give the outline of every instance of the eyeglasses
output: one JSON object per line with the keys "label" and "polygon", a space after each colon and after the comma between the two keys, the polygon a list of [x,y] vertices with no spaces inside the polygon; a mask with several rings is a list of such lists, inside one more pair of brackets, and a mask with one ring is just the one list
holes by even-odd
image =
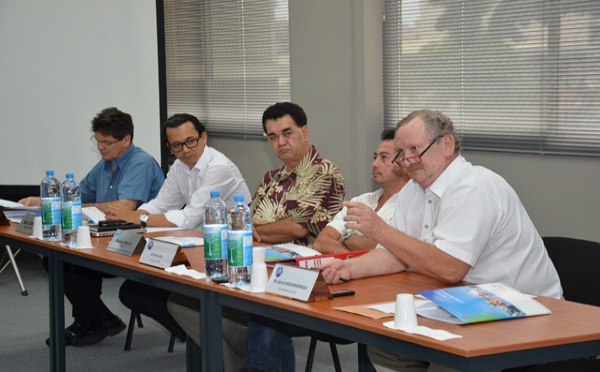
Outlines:
{"label": "eyeglasses", "polygon": [[403,162],[407,162],[410,164],[418,164],[422,162],[422,158],[424,155],[438,139],[442,137],[443,136],[437,136],[419,155],[410,157],[406,157],[398,160],[399,155],[400,156],[401,152],[399,151],[392,161],[396,166],[401,167]]}
{"label": "eyeglasses", "polygon": [[95,138],[95,136],[93,136],[89,139],[97,146],[110,147],[116,143],[122,141],[122,139],[118,139],[114,141],[100,141]]}
{"label": "eyeglasses", "polygon": [[182,151],[184,145],[189,149],[191,149],[197,146],[199,141],[200,136],[196,138],[189,138],[183,143],[177,142],[170,144],[167,143],[167,147],[171,150],[170,151],[174,153]]}

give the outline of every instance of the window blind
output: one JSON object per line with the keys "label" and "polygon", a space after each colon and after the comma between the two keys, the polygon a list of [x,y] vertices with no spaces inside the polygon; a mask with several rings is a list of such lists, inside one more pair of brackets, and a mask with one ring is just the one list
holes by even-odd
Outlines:
{"label": "window blind", "polygon": [[262,114],[267,107],[277,102],[290,100],[289,25],[288,2],[283,0],[163,0],[167,115],[184,112],[196,115],[206,127],[210,135],[221,135],[251,137],[262,136]]}
{"label": "window blind", "polygon": [[397,121],[415,109],[429,108],[440,110],[452,118],[463,140],[464,148],[549,154],[600,155],[600,29],[598,22],[600,2],[593,0],[539,0],[517,1],[489,0],[468,1],[446,0],[385,0],[383,30],[384,94],[384,114],[386,127],[394,127]]}

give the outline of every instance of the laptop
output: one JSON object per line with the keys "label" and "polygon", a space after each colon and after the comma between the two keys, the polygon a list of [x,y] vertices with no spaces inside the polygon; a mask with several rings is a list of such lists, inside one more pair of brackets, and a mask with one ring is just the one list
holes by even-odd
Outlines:
{"label": "laptop", "polygon": [[143,231],[141,225],[120,220],[105,220],[100,222],[97,224],[89,225],[90,232],[91,236],[97,237],[110,236],[114,235],[117,230],[129,230],[135,232],[139,231]]}

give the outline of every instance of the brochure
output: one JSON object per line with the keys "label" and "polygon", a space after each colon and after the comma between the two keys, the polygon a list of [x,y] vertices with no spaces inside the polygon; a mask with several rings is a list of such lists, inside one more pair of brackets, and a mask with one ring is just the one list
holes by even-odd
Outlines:
{"label": "brochure", "polygon": [[436,306],[421,306],[417,309],[417,313],[422,316],[456,324],[465,324],[517,318],[540,315],[550,314],[550,310],[538,302],[531,296],[520,292],[502,283],[475,285],[420,291],[419,294],[432,301]]}
{"label": "brochure", "polygon": [[316,256],[321,255],[321,253],[309,247],[303,246],[297,244],[289,243],[281,244],[267,246],[265,258],[265,263],[271,263],[285,261],[292,261],[297,258],[304,257]]}
{"label": "brochure", "polygon": [[362,250],[360,251],[344,252],[329,254],[322,254],[318,256],[303,257],[295,258],[296,266],[308,269],[310,269],[318,267],[325,263],[326,261],[334,259],[339,259],[344,260],[353,258],[369,252],[368,250]]}
{"label": "brochure", "polygon": [[185,248],[204,245],[204,241],[203,238],[195,237],[182,237],[166,236],[161,237],[157,237],[151,238],[155,240],[163,241],[179,245],[181,248]]}

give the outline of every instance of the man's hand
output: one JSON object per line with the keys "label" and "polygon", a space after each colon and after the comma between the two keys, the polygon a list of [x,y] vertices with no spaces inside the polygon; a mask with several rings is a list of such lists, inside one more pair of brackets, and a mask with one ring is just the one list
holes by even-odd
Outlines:
{"label": "man's hand", "polygon": [[330,284],[338,284],[342,282],[346,282],[351,279],[351,272],[349,268],[345,265],[345,261],[338,259],[333,259],[335,260],[330,260],[325,263],[316,269],[322,270],[322,275],[326,282]]}
{"label": "man's hand", "polygon": [[369,238],[379,241],[379,235],[384,234],[386,230],[390,227],[373,209],[363,203],[350,201],[346,201],[342,203],[347,209],[347,214],[343,219],[347,222],[345,227],[349,229],[354,229],[359,231]]}
{"label": "man's hand", "polygon": [[103,211],[108,219],[121,219],[133,223],[139,223],[139,215],[144,211],[134,211],[130,210],[127,206],[119,205],[111,205],[106,207]]}
{"label": "man's hand", "polygon": [[266,224],[266,222],[264,222],[256,218],[253,218],[252,222],[253,226],[253,230],[252,228],[253,234],[253,239],[258,242],[261,242],[261,238],[256,228],[258,226]]}
{"label": "man's hand", "polygon": [[41,198],[32,196],[33,197],[30,197],[24,198],[18,201],[18,203],[23,205],[24,206],[41,206]]}

